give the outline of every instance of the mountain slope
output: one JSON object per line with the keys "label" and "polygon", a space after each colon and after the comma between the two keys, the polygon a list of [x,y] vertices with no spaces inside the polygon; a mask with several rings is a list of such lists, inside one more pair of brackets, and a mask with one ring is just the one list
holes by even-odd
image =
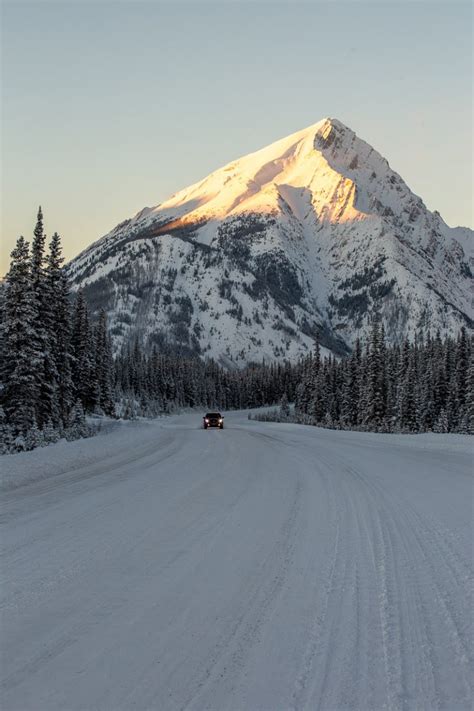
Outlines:
{"label": "mountain slope", "polygon": [[422,328],[454,333],[463,324],[473,327],[473,232],[465,228],[450,229],[436,212],[431,213],[381,155],[336,119],[327,119],[227,165],[154,208],[143,209],[79,255],[69,267],[75,284],[83,287],[94,308],[104,307],[109,313],[117,346],[134,335],[150,343],[168,340],[226,361],[244,362],[252,359],[294,357],[308,349],[316,332],[327,347],[339,353],[351,347],[356,336],[365,333],[375,312],[381,314],[389,340],[396,341]]}

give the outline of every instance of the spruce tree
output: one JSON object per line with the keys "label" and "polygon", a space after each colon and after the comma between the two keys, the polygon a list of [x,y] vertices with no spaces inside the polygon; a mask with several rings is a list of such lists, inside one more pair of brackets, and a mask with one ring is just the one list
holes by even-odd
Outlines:
{"label": "spruce tree", "polygon": [[311,399],[308,408],[308,413],[314,423],[318,423],[322,421],[327,409],[328,389],[327,366],[325,362],[324,365],[318,369],[318,373],[311,392]]}
{"label": "spruce tree", "polygon": [[387,431],[392,432],[396,425],[397,401],[397,387],[396,383],[397,369],[400,358],[400,350],[398,346],[387,349],[386,382],[386,397],[385,420],[385,427]]}
{"label": "spruce tree", "polygon": [[467,379],[469,363],[468,343],[466,330],[464,326],[463,326],[458,337],[456,348],[456,370],[455,375],[456,381],[457,409],[459,421],[463,417],[467,391]]}
{"label": "spruce tree", "polygon": [[376,429],[380,428],[385,417],[385,396],[386,392],[385,375],[385,352],[384,335],[379,323],[378,319],[375,319],[372,328],[370,340],[370,345],[368,353],[367,376],[367,402],[365,412],[364,424],[368,426]]}
{"label": "spruce tree", "polygon": [[52,311],[54,307],[48,288],[46,275],[45,238],[41,206],[38,212],[31,252],[31,278],[32,288],[36,304],[36,317],[33,325],[32,336],[35,342],[35,348],[40,356],[40,360],[34,374],[39,395],[36,405],[36,416],[40,428],[51,415],[56,423],[59,419],[58,384],[58,377],[55,360],[52,352],[54,348],[53,315]]}
{"label": "spruce tree", "polygon": [[353,419],[352,398],[354,390],[354,385],[352,369],[353,357],[353,353],[351,357],[342,365],[343,371],[343,382],[341,396],[341,424],[343,428],[350,428],[353,423]]}
{"label": "spruce tree", "polygon": [[90,326],[88,311],[82,290],[80,290],[77,295],[73,316],[73,320],[71,340],[72,366],[72,379],[76,401],[79,400],[86,412],[93,412],[98,402],[99,396],[99,389],[95,364],[95,349]]}
{"label": "spruce tree", "polygon": [[7,454],[13,451],[14,434],[12,426],[8,423],[7,416],[1,404],[0,407],[0,455]]}
{"label": "spruce tree", "polygon": [[44,444],[44,440],[43,435],[37,424],[36,419],[34,419],[28,430],[25,437],[25,449],[28,451],[35,449],[35,448]]}
{"label": "spruce tree", "polygon": [[112,395],[113,371],[113,364],[110,340],[107,330],[107,323],[105,311],[101,310],[96,333],[95,364],[96,365],[95,374],[98,383],[99,395],[98,403],[100,408],[107,415],[112,416],[116,413]]}
{"label": "spruce tree", "polygon": [[[50,319],[48,325],[52,356],[54,361],[57,383],[58,412],[61,423],[66,424],[73,402],[73,387],[71,373],[72,360],[71,351],[71,320],[69,298],[69,289],[68,280],[62,265],[63,261],[61,244],[59,235],[55,232],[50,240],[49,253],[46,259],[46,288],[48,299],[50,305],[49,314]],[[59,424],[53,417],[54,425]]]}
{"label": "spruce tree", "polygon": [[370,350],[369,341],[366,341],[361,358],[358,379],[359,405],[358,410],[358,424],[362,426],[364,429],[368,426],[366,424],[369,418],[370,409],[369,392],[368,382],[369,376],[369,372]]}
{"label": "spruce tree", "polygon": [[2,379],[4,383],[4,390],[2,394],[2,404],[9,422],[13,426],[15,433],[25,435],[36,420],[36,415],[40,394],[37,372],[43,365],[43,355],[39,348],[36,332],[36,325],[38,320],[37,303],[33,289],[31,273],[31,265],[28,243],[21,236],[11,254],[10,269],[6,277],[4,310],[3,335],[5,347],[2,365]]}
{"label": "spruce tree", "polygon": [[466,400],[465,404],[466,418],[466,433],[470,434],[474,434],[474,348],[471,347],[469,367],[466,382]]}
{"label": "spruce tree", "polygon": [[445,407],[447,395],[446,362],[444,343],[442,343],[440,333],[438,331],[434,340],[433,349],[433,412],[434,422],[438,418],[442,408]]}
{"label": "spruce tree", "polygon": [[84,437],[88,437],[90,433],[86,422],[84,409],[81,401],[77,400],[71,411],[69,419],[69,426],[67,432],[68,439],[76,439]]}
{"label": "spruce tree", "polygon": [[440,413],[434,426],[434,431],[438,433],[445,433],[449,432],[449,424],[447,414],[445,409],[443,408]]}
{"label": "spruce tree", "polygon": [[32,287],[37,297],[41,292],[44,287],[44,271],[45,267],[44,260],[45,241],[46,237],[44,232],[43,215],[42,210],[40,205],[37,215],[37,221],[33,233],[33,240],[31,246],[31,277]]}
{"label": "spruce tree", "polygon": [[290,415],[290,408],[287,395],[285,391],[282,397],[280,403],[280,415],[283,420],[287,419]]}
{"label": "spruce tree", "polygon": [[308,413],[313,390],[315,386],[315,382],[312,378],[314,371],[312,364],[312,352],[303,360],[303,370],[301,380],[297,388],[295,406],[295,411],[304,415]]}

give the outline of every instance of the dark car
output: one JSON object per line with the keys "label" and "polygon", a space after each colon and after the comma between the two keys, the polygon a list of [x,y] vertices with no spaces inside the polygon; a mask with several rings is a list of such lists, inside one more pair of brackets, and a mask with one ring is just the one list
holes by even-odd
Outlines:
{"label": "dark car", "polygon": [[206,429],[210,427],[214,427],[218,428],[223,429],[224,425],[223,420],[224,420],[223,416],[219,413],[213,412],[215,413],[208,413],[204,416],[203,421],[203,428]]}

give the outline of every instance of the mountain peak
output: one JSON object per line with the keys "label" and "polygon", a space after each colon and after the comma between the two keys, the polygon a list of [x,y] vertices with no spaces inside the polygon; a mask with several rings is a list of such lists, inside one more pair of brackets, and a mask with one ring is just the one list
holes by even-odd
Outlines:
{"label": "mountain peak", "polygon": [[[316,128],[315,139],[315,148],[319,148],[323,149],[331,145],[338,137],[341,139],[348,134],[351,138],[355,136],[355,134],[351,129],[338,120],[333,118],[326,118],[316,124],[310,128],[314,131]],[[322,144],[319,146],[317,145],[318,141]]]}
{"label": "mountain peak", "polygon": [[339,353],[350,347],[357,336],[368,332],[374,313],[382,319],[389,340],[396,342],[422,328],[454,334],[461,324],[471,325],[474,316],[470,296],[474,260],[471,254],[472,232],[449,229],[437,214],[433,214],[390,167],[386,159],[337,119],[329,117],[231,162],[157,206],[144,209],[120,225],[79,256],[69,268],[76,284],[85,287],[92,303],[109,310],[116,346],[135,336],[151,343],[174,342],[227,362],[231,358],[240,363],[267,358],[294,358],[310,349],[315,333],[328,348]]}
{"label": "mountain peak", "polygon": [[[334,188],[342,179],[346,181],[338,199],[345,202],[348,209],[353,208],[354,187],[352,177],[346,172],[358,164],[355,148],[358,144],[355,134],[337,119],[325,118],[316,123],[276,141],[261,149],[231,162],[212,173],[203,180],[175,194],[171,198],[155,208],[156,212],[178,211],[180,220],[194,221],[252,212],[271,214],[277,210],[281,195],[280,186],[309,191],[314,197],[316,184],[322,199],[326,205],[329,192],[334,193]],[[316,202],[312,202],[318,213]],[[347,195],[352,192],[352,198]]]}

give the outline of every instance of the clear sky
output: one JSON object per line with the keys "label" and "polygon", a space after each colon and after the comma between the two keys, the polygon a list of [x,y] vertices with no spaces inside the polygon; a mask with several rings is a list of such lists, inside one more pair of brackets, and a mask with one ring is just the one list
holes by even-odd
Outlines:
{"label": "clear sky", "polygon": [[2,237],[0,273],[6,271],[9,253],[19,233],[31,237],[38,204],[43,206],[48,235],[56,230],[62,234],[66,257],[70,257],[145,206],[152,206],[231,160],[328,116],[338,118],[383,154],[430,209],[438,209],[449,225],[472,225],[472,8],[470,2],[314,2],[228,2],[157,2],[64,0],[57,2],[2,1]]}

